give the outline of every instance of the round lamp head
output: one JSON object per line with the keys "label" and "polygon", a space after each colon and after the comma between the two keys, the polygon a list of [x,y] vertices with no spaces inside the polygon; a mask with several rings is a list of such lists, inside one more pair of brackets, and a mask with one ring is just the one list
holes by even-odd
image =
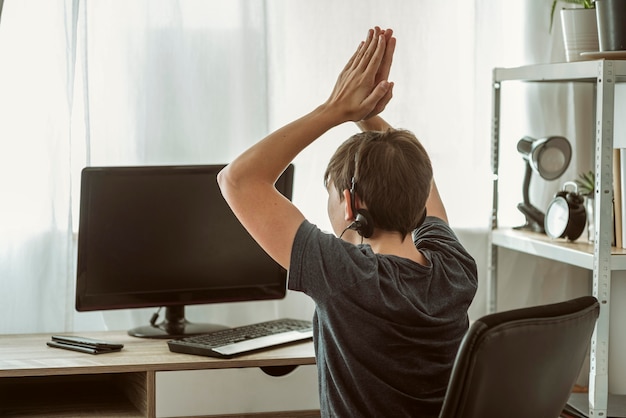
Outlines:
{"label": "round lamp head", "polygon": [[568,140],[561,136],[552,136],[541,139],[536,139],[529,137],[522,138],[518,143],[517,147],[518,151],[534,170],[545,180],[553,180],[558,178],[565,172],[569,165],[571,158],[571,147]]}

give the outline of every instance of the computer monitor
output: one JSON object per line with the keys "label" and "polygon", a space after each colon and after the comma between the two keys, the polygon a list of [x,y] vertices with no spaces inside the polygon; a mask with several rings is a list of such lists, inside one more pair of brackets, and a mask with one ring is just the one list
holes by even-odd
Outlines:
{"label": "computer monitor", "polygon": [[[83,168],[81,180],[76,291],[76,311],[86,311],[154,307],[166,307],[165,321],[158,324],[152,319],[151,324],[127,331],[133,337],[170,338],[203,333],[224,327],[219,325],[190,323],[185,318],[185,305],[279,299],[285,297],[287,272],[265,253],[242,226],[226,203],[217,184],[217,174],[225,165],[190,165],[178,166],[90,167]],[[290,164],[275,185],[284,196],[291,200],[294,168]]]}

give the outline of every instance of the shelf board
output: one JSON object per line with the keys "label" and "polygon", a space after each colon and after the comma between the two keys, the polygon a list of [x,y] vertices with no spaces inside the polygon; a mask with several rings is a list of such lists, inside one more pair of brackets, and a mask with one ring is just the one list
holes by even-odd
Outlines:
{"label": "shelf board", "polygon": [[[556,82],[577,81],[596,82],[598,74],[598,65],[605,60],[594,60],[592,61],[581,61],[565,63],[541,64],[510,68],[495,68],[493,76],[494,81],[518,80],[519,81],[547,81]],[[626,61],[622,60],[620,61],[609,61],[613,67],[615,77],[618,82],[626,80]]]}
{"label": "shelf board", "polygon": [[[529,254],[546,258],[591,270],[593,270],[593,244],[589,242],[581,240],[572,242],[562,239],[552,239],[545,235],[540,233],[517,230],[509,228],[493,229],[490,237],[493,245]],[[611,252],[611,270],[626,270],[626,249],[612,247]]]}

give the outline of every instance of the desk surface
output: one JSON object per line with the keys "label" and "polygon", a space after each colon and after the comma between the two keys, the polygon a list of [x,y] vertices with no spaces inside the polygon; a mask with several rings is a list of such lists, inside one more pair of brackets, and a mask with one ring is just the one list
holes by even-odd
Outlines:
{"label": "desk surface", "polygon": [[280,347],[230,359],[223,359],[169,352],[166,339],[147,339],[128,336],[124,331],[108,332],[65,333],[123,343],[124,347],[120,352],[94,355],[49,347],[45,344],[53,334],[20,334],[0,336],[0,377],[62,375],[143,371],[162,371],[281,366],[315,364],[313,343],[309,341]]}

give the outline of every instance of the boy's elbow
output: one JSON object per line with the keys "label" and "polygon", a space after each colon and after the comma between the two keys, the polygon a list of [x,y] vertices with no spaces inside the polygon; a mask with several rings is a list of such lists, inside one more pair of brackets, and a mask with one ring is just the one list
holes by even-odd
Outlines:
{"label": "boy's elbow", "polygon": [[217,183],[223,196],[229,205],[230,206],[237,203],[237,200],[245,199],[246,193],[246,189],[253,187],[248,179],[238,176],[236,171],[233,171],[231,167],[227,165],[217,175]]}
{"label": "boy's elbow", "polygon": [[222,189],[224,188],[225,178],[226,174],[225,173],[226,167],[224,168],[218,172],[217,176],[217,180],[218,186]]}
{"label": "boy's elbow", "polygon": [[235,167],[228,165],[217,174],[217,183],[224,198],[231,207],[239,202],[243,203],[248,202],[251,196],[261,194],[268,190],[266,187],[273,188],[273,183],[264,181],[257,176],[241,172]]}
{"label": "boy's elbow", "polygon": [[218,186],[222,192],[223,195],[226,187],[227,180],[226,179],[227,175],[225,172],[226,168],[224,168],[218,172],[217,176],[217,180]]}
{"label": "boy's elbow", "polygon": [[224,167],[217,175],[217,182],[223,196],[228,200],[228,196],[232,194],[234,189],[235,189],[233,180],[228,166]]}

